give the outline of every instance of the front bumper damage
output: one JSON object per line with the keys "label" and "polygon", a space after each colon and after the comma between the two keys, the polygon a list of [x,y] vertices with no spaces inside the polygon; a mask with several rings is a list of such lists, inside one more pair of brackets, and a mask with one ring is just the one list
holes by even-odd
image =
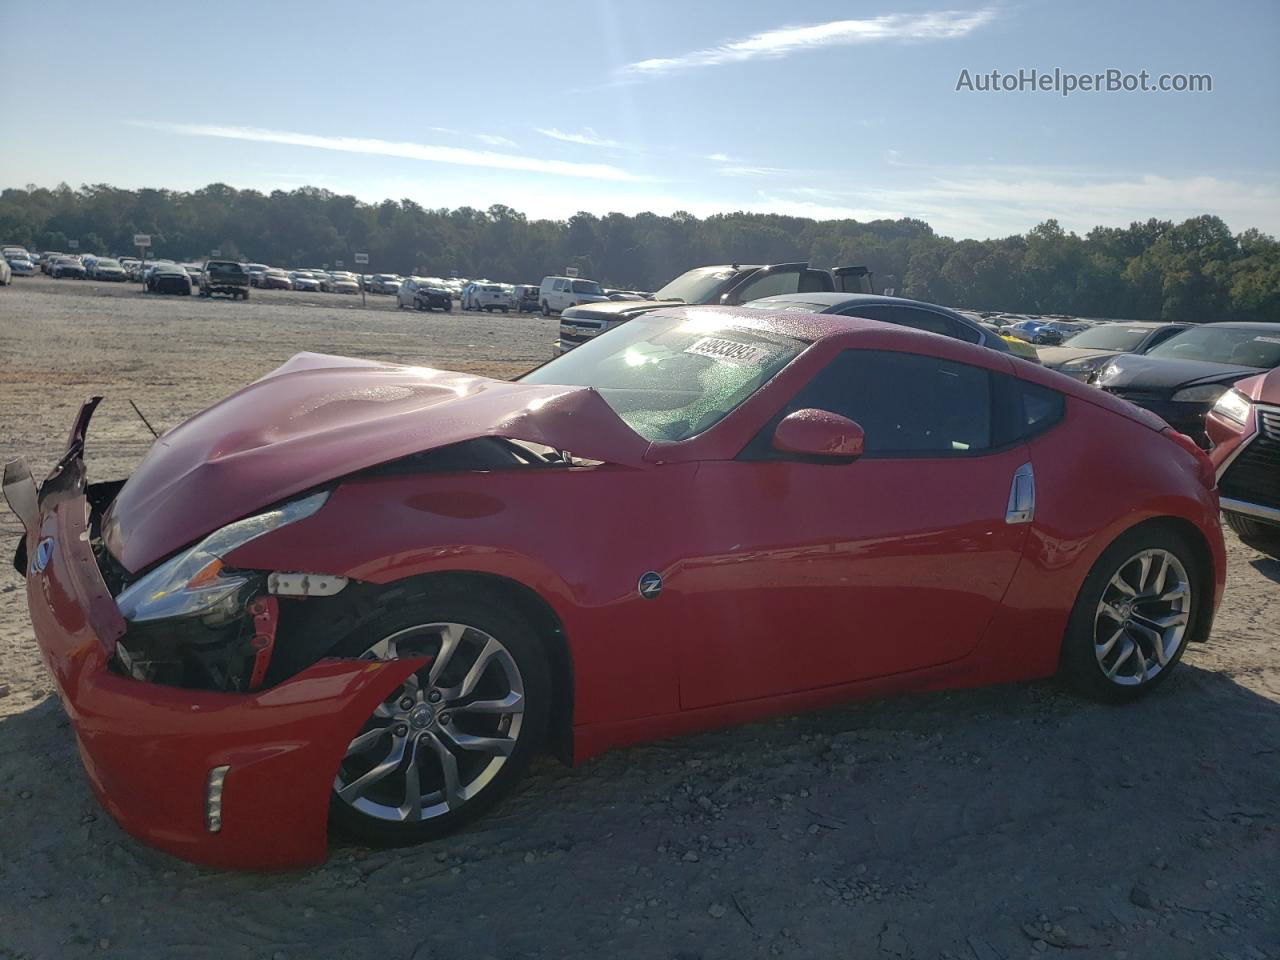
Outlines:
{"label": "front bumper damage", "polygon": [[[116,664],[116,645],[129,629],[106,585],[90,540],[86,472],[82,457],[84,433],[99,397],[81,407],[65,453],[38,492],[24,461],[14,461],[5,468],[4,494],[26,529],[16,562],[25,572],[30,615],[40,651],[73,726],[82,763],[98,800],[126,831],[154,847],[200,864],[243,869],[281,869],[321,862],[326,855],[328,807],[332,783],[347,744],[376,707],[426,662],[323,659],[271,688],[243,694],[176,688],[126,677]],[[209,815],[211,775],[224,767],[218,816]]]}

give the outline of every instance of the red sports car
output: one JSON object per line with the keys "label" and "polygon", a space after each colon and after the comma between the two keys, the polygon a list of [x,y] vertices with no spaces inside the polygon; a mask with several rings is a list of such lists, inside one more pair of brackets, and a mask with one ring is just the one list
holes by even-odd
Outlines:
{"label": "red sports car", "polygon": [[1210,455],[1217,471],[1223,513],[1228,523],[1244,543],[1276,559],[1280,559],[1280,368],[1266,374],[1239,381],[1220,396],[1206,418],[1206,431],[1213,445]]}
{"label": "red sports car", "polygon": [[1127,701],[1164,681],[1189,642],[1207,638],[1226,569],[1212,465],[1204,453],[1153,415],[1069,378],[976,345],[874,321],[822,314],[769,314],[729,307],[676,307],[648,313],[514,381],[306,353],[161,436],[128,481],[88,484],[82,449],[95,398],[80,410],[66,452],[38,492],[21,460],[6,468],[5,493],[28,531],[18,555],[36,635],[72,720],[90,781],[107,810],[140,839],[197,862],[248,868],[286,867],[324,858],[328,822],[369,843],[402,844],[438,837],[489,807],[518,781],[534,751],[547,745],[570,763],[619,745],[891,692],[1019,681],[1063,672],[1086,695]]}

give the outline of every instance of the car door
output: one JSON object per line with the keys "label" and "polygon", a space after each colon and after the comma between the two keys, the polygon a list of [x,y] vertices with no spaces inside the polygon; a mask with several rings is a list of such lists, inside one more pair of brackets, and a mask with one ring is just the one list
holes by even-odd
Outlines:
{"label": "car door", "polygon": [[[1029,456],[1007,416],[1018,381],[1002,372],[1009,361],[993,353],[991,366],[962,364],[923,354],[854,350],[840,354],[805,386],[735,460],[699,464],[690,541],[698,546],[670,581],[690,631],[680,648],[681,704],[686,709],[806,690],[921,669],[961,659],[976,648],[1020,562],[1027,528],[1024,517],[1010,514],[1014,477],[1029,464]],[[857,420],[865,431],[866,454],[853,462],[809,462],[775,452],[770,445],[773,428],[787,411],[822,408]]]}

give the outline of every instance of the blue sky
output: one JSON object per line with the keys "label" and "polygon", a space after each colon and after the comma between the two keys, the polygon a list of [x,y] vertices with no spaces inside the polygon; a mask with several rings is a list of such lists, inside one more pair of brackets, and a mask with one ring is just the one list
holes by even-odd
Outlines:
{"label": "blue sky", "polygon": [[[1218,3],[868,0],[805,3],[474,0],[467,2],[238,2],[129,8],[8,0],[1,5],[0,63],[9,93],[0,158],[0,186],[98,183],[187,189],[215,181],[266,190],[311,184],[370,200],[409,198],[430,207],[504,203],[534,216],[564,217],[576,211],[773,211],[820,217],[920,217],[952,237],[985,237],[1020,232],[1049,216],[1076,230],[1146,218],[1218,213],[1236,230],[1252,226],[1280,234],[1280,5],[1271,0]],[[956,92],[960,75],[1041,70],[1210,74],[1212,93]]]}

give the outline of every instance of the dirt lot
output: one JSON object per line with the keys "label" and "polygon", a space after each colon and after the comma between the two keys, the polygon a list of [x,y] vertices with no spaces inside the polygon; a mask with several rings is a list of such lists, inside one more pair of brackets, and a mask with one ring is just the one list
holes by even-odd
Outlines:
{"label": "dirt lot", "polygon": [[[617,752],[570,770],[542,761],[522,792],[495,815],[444,844],[390,853],[337,845],[323,868],[284,876],[245,876],[200,870],[144,848],[118,830],[88,792],[65,720],[33,646],[20,578],[0,573],[0,957],[256,958],[637,957],[961,958],[975,960],[1066,954],[1083,958],[1280,958],[1280,568],[1231,540],[1228,596],[1210,644],[1192,649],[1172,682],[1138,705],[1116,709],[1079,701],[1052,683],[896,699]],[[388,300],[257,291],[248,303],[143,296],[130,286],[20,278],[0,292],[0,457],[26,453],[41,477],[57,456],[78,403],[93,391],[108,395],[89,436],[87,463],[97,480],[126,475],[151,440],[126,403],[132,397],[158,428],[167,427],[303,349],[392,359],[508,376],[547,357],[555,323],[536,316],[399,313]],[[0,509],[0,538],[6,557],[19,536],[16,518]]]}

